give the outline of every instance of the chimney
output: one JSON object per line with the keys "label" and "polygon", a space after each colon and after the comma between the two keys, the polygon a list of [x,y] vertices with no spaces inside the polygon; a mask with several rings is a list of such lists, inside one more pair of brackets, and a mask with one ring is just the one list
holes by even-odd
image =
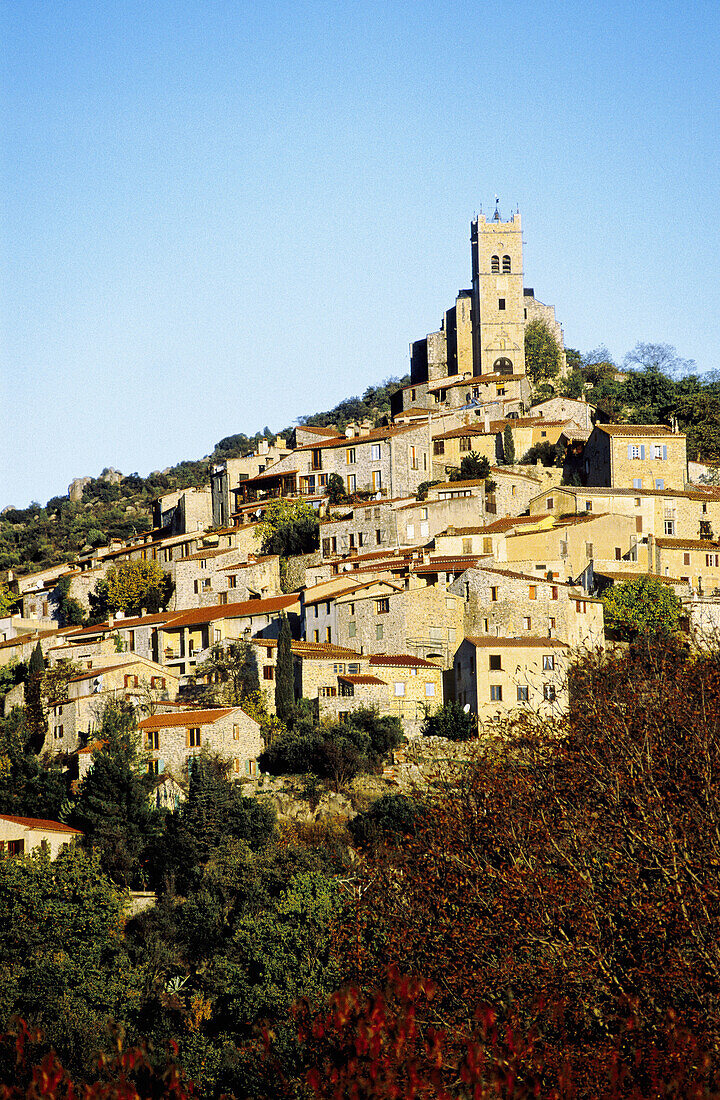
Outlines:
{"label": "chimney", "polygon": [[454,536],[455,534],[455,527],[453,526],[448,526],[446,533],[447,536]]}
{"label": "chimney", "polygon": [[269,448],[269,444],[267,438],[263,438],[258,441],[258,455],[267,455]]}
{"label": "chimney", "polygon": [[112,613],[110,613],[107,618],[108,624],[109,629],[112,630],[114,625],[114,618]]}

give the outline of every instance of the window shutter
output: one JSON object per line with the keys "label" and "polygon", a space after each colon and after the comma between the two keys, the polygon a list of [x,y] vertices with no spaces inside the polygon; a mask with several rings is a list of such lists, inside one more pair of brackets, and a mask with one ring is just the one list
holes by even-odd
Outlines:
{"label": "window shutter", "polygon": [[641,455],[641,460],[645,460],[645,446],[641,445],[640,449]]}
{"label": "window shutter", "polygon": [[663,444],[662,451],[662,457],[665,462],[667,459],[667,446]]}
{"label": "window shutter", "polygon": [[632,445],[628,444],[627,451],[627,456],[630,461],[632,458]]}

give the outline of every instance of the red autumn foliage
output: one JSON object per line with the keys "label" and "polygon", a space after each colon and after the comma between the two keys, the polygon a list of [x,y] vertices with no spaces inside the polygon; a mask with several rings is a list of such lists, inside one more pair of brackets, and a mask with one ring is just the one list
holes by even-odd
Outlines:
{"label": "red autumn foliage", "polygon": [[[119,1038],[117,1042],[117,1052],[110,1058],[98,1054],[96,1080],[92,1082],[78,1080],[64,1068],[55,1051],[51,1049],[41,1054],[43,1035],[38,1029],[31,1029],[19,1019],[11,1030],[0,1036],[0,1100],[191,1100],[198,1094],[169,1056],[161,1068],[155,1067],[148,1058],[148,1049],[143,1045],[125,1047]],[[173,1047],[171,1054],[177,1053]]]}

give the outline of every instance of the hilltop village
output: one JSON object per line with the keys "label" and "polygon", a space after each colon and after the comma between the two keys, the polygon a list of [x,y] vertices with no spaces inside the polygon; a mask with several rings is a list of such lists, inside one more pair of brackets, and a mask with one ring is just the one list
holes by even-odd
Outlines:
{"label": "hilltop village", "polygon": [[[613,423],[582,396],[537,398],[526,368],[526,331],[533,324],[552,339],[565,371],[564,335],[553,310],[524,285],[521,214],[504,221],[497,210],[491,220],[480,214],[471,224],[471,287],[459,291],[437,330],[411,344],[410,383],[395,391],[386,423],[356,422],[344,428],[306,426],[212,467],[209,484],[160,496],[152,507],[152,530],[33,574],[6,576],[16,608],[0,620],[0,666],[28,660],[39,644],[48,667],[65,662],[74,672],[50,707],[44,751],[71,759],[80,779],[90,766],[98,715],[107,700],[153,701],[140,725],[149,770],[165,780],[171,806],[189,759],[205,748],[229,758],[235,778],[254,779],[264,744],[260,721],[241,706],[197,707],[184,691],[215,648],[247,642],[270,716],[275,712],[276,661],[282,621],[290,623],[295,698],[309,701],[317,718],[342,719],[360,706],[400,719],[406,738],[419,737],[427,714],[452,701],[476,718],[479,731],[521,710],[556,719],[568,709],[567,668],[578,653],[605,647],[602,593],[630,579],[648,577],[672,588],[681,602],[687,633],[699,646],[720,628],[720,555],[713,533],[720,530],[720,489],[699,482],[700,468],[688,463],[686,437],[673,425]],[[68,599],[88,613],[97,584],[126,562],[154,562],[169,578],[164,610],[111,613],[91,626],[65,624]],[[279,503],[308,507],[319,520],[318,548],[285,556],[264,550],[269,522]],[[6,712],[23,697],[21,684],[5,697]]]}

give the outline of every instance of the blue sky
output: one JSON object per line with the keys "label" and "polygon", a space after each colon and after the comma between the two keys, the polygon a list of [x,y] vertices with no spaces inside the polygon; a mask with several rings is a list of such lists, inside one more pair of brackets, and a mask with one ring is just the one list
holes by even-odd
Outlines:
{"label": "blue sky", "polygon": [[568,345],[587,350],[603,342],[619,360],[637,341],[668,342],[703,371],[720,367],[720,283],[716,276],[720,210],[719,104],[720,5],[714,2],[592,3],[552,0],[481,2],[216,2],[17,0],[1,9],[2,88],[0,365],[2,424],[0,503],[20,506],[64,492],[70,479],[110,466],[141,473],[207,454],[223,435],[285,425],[408,369],[408,343],[434,328],[469,274],[468,221],[480,207],[491,213],[496,191],[505,217],[518,205],[523,216],[526,285],[556,307]]}

